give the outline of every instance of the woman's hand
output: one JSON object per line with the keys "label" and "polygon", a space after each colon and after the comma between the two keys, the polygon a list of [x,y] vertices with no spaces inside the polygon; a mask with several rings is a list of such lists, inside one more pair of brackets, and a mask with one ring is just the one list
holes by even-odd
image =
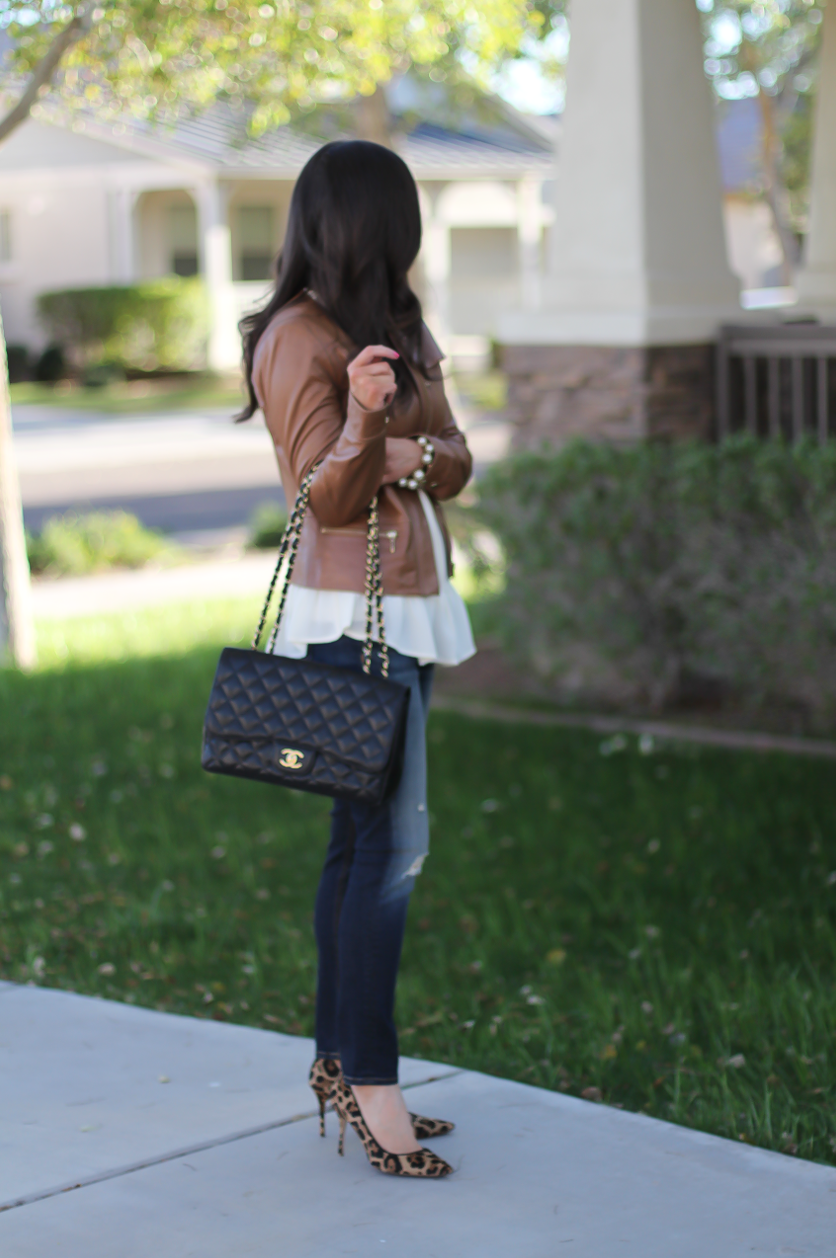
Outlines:
{"label": "woman's hand", "polygon": [[399,359],[399,354],[391,348],[379,344],[365,347],[347,367],[351,392],[358,403],[366,410],[377,411],[384,409],[393,399],[396,389],[396,382],[394,372],[386,359]]}
{"label": "woman's hand", "polygon": [[392,438],[386,437],[386,460],[381,484],[396,483],[403,477],[411,476],[421,465],[423,452],[418,443],[410,438]]}

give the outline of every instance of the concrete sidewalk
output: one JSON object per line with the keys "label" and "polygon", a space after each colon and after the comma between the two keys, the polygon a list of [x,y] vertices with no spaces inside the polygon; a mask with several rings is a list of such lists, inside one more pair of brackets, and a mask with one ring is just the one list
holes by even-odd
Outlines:
{"label": "concrete sidewalk", "polygon": [[36,619],[53,620],[115,613],[194,600],[217,600],[253,597],[253,624],[258,614],[259,595],[263,600],[276,562],[276,552],[256,551],[209,558],[164,569],[146,568],[134,571],[111,571],[76,577],[42,578],[32,582],[32,602]]}
{"label": "concrete sidewalk", "polygon": [[836,1233],[836,1171],[531,1087],[422,1061],[402,1060],[411,1108],[456,1120],[457,1130],[434,1145],[457,1169],[448,1180],[419,1182],[381,1176],[369,1167],[356,1136],[349,1132],[345,1159],[336,1157],[336,1119],[329,1116],[328,1140],[321,1141],[306,1077],[312,1042],[267,1031],[175,1016],[45,989],[0,984],[0,1253],[6,1258],[232,1258],[242,1255],[323,1258],[377,1252],[408,1258],[547,1258],[566,1253],[581,1258],[741,1258],[752,1253],[832,1258]]}

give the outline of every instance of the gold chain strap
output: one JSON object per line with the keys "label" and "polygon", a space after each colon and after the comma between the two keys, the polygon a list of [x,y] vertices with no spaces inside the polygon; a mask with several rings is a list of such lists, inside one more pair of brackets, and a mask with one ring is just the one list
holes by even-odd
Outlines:
{"label": "gold chain strap", "polygon": [[[277,561],[250,649],[257,650],[269,607],[285,558],[287,563],[276,619],[266,646],[267,653],[273,652],[285,606],[302,531],[302,527],[309,502],[312,482],[320,464],[315,464],[302,480],[294,507],[281,540]],[[381,667],[382,677],[389,678],[389,655],[385,637],[382,580],[379,541],[379,517],[378,498],[376,494],[370,505],[367,535],[365,592],[366,612],[366,632],[362,655],[363,671],[368,675],[371,670],[375,618],[379,632]]]}
{"label": "gold chain strap", "polygon": [[282,594],[277,620],[268,643],[268,651],[272,650],[278,629],[278,625],[285,601],[300,536],[302,519],[309,499],[310,485],[316,468],[312,468],[303,480],[292,512],[281,540],[276,564],[251,644],[251,649],[257,649],[266,620],[268,610],[282,565],[292,546],[292,552]]}
{"label": "gold chain strap", "polygon": [[388,678],[389,666],[388,647],[385,640],[382,582],[379,541],[379,518],[378,497],[376,494],[370,505],[367,539],[365,592],[366,608],[366,629],[362,656],[364,673],[370,674],[373,650],[374,620],[376,616],[379,633],[381,670],[383,678]]}

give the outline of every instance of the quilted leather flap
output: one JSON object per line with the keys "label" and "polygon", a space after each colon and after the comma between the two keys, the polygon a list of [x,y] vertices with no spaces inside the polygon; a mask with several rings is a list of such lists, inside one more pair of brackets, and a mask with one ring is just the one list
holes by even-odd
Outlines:
{"label": "quilted leather flap", "polygon": [[409,697],[408,689],[396,682],[354,671],[304,660],[292,660],[252,650],[225,647],[220,658],[206,716],[206,728],[218,737],[234,740],[267,738],[302,748],[319,748],[367,772],[382,772],[390,758],[392,743]]}

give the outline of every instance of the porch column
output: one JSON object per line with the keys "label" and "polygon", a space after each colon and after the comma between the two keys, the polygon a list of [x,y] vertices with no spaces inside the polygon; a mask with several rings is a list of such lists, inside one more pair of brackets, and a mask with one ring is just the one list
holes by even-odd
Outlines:
{"label": "porch column", "polygon": [[111,273],[116,283],[129,284],[135,281],[136,275],[135,246],[135,224],[134,213],[138,195],[134,189],[119,187],[110,191],[111,263]]}
{"label": "porch column", "polygon": [[450,292],[451,245],[449,224],[437,213],[441,189],[435,189],[430,213],[424,215],[422,247],[421,251],[429,298],[428,322],[434,334],[445,348],[451,329]]}
{"label": "porch column", "polygon": [[555,229],[542,310],[509,312],[499,324],[519,445],[559,442],[572,435],[625,440],[653,435],[706,434],[712,415],[712,343],[718,323],[739,314],[738,285],[727,264],[710,88],[704,76],[701,32],[694,0],[573,0],[571,45],[567,73],[567,101],[559,150]]}
{"label": "porch column", "polygon": [[210,328],[207,356],[208,365],[212,370],[225,371],[236,369],[241,360],[241,346],[236,324],[238,315],[233,284],[232,267],[231,235],[228,220],[228,194],[216,179],[198,186],[192,191],[197,207],[200,268],[206,287],[210,314]]}
{"label": "porch column", "polygon": [[517,188],[518,218],[518,231],[522,306],[524,310],[536,310],[541,304],[541,239],[543,224],[541,197],[541,183],[539,179],[528,177],[519,181]]}
{"label": "porch column", "polygon": [[796,277],[799,305],[812,310],[829,321],[836,321],[836,4],[830,3],[824,10],[822,45],[817,98],[815,106],[811,180],[809,231],[806,240],[802,265]]}

